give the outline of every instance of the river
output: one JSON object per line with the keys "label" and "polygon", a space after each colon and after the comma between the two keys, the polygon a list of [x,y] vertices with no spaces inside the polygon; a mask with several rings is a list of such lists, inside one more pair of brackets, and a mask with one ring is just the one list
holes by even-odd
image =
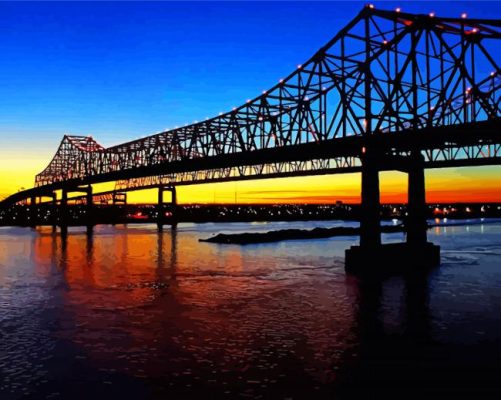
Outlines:
{"label": "river", "polygon": [[[353,226],[357,223],[337,221],[181,224],[173,232],[168,226],[159,234],[154,225],[96,226],[92,237],[87,237],[84,229],[71,228],[65,240],[48,228],[0,227],[0,399],[61,399],[262,398],[285,399],[316,398],[354,398],[363,395],[453,394],[473,393],[498,399],[501,391],[498,379],[501,373],[501,221],[476,220],[470,225],[445,225],[429,230],[429,240],[442,246],[442,265],[429,273],[367,281],[345,274],[343,263],[344,250],[359,240],[355,237],[289,241],[241,246],[202,243],[197,240],[219,233],[262,231],[290,228],[309,229],[314,227]],[[403,240],[402,233],[383,234],[384,242]]]}

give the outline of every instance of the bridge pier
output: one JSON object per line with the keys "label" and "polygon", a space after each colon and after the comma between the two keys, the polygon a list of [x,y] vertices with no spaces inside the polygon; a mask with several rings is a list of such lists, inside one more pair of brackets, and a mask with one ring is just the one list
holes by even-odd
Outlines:
{"label": "bridge pier", "polygon": [[66,235],[68,230],[68,190],[66,189],[62,189],[62,192],[59,213],[59,224],[61,231],[61,235]]}
{"label": "bridge pier", "polygon": [[125,206],[127,203],[127,192],[113,192],[112,197],[112,203],[114,207],[112,219],[112,225],[114,226],[119,218],[119,211],[116,206]]}
{"label": "bridge pier", "polygon": [[88,185],[86,189],[86,222],[86,229],[87,235],[91,235],[93,231],[94,221],[94,213],[93,207],[94,209],[93,200],[93,190],[91,185]]}
{"label": "bridge pier", "polygon": [[113,205],[126,205],[127,203],[127,193],[125,192],[114,192],[112,195],[112,201]]}
{"label": "bridge pier", "polygon": [[37,214],[37,201],[36,196],[31,196],[30,200],[29,215],[28,220],[29,218],[29,226],[33,228],[37,227],[36,226]]}
{"label": "bridge pier", "polygon": [[419,152],[413,152],[410,157],[410,165],[408,171],[408,180],[407,235],[407,243],[419,244],[423,244],[427,242],[426,204],[425,193],[424,158]]}
{"label": "bridge pier", "polygon": [[170,224],[174,229],[177,224],[176,210],[177,206],[177,196],[176,187],[172,185],[167,186],[159,186],[158,189],[157,217],[157,221],[158,231],[162,231],[165,220],[164,197],[164,192],[169,191],[171,194],[171,201],[170,203],[171,207],[171,211]]}
{"label": "bridge pier", "polygon": [[53,232],[56,232],[57,226],[57,194],[54,192],[53,191],[51,196],[52,198],[52,205],[51,216],[52,228]]}
{"label": "bridge pier", "polygon": [[[420,152],[416,150],[404,158],[399,157],[397,163],[388,155],[378,158],[366,151],[362,156],[362,191],[360,225],[360,245],[351,247],[345,251],[345,269],[352,273],[370,273],[375,274],[389,272],[404,272],[408,270],[434,267],[440,265],[440,247],[427,241],[426,203],[425,192],[424,160]],[[408,174],[408,213],[405,223],[407,234],[406,242],[386,244],[381,244],[380,216],[379,171],[388,160]]]}
{"label": "bridge pier", "polygon": [[88,235],[92,234],[94,224],[95,220],[94,216],[93,189],[91,185],[88,185],[84,187],[62,188],[62,193],[59,211],[59,224],[63,235],[67,234],[68,227],[70,220],[68,202],[68,193],[73,192],[81,192],[85,193],[85,209],[86,207],[85,216],[85,221],[86,231]]}
{"label": "bridge pier", "polygon": [[379,171],[375,155],[366,150],[366,153],[362,155],[361,192],[360,240],[360,245],[364,247],[372,247],[381,245],[380,222],[380,201],[379,178]]}

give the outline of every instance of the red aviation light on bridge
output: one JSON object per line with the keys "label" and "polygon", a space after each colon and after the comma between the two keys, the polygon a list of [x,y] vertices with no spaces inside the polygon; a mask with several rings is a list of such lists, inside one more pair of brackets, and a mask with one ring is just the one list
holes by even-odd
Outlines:
{"label": "red aviation light on bridge", "polygon": [[398,7],[394,10],[398,13],[401,12],[401,8],[399,7]]}
{"label": "red aviation light on bridge", "polygon": [[302,69],[302,65],[300,63],[298,66],[297,64],[297,69]]}
{"label": "red aviation light on bridge", "polygon": [[366,152],[366,147],[364,147],[366,146],[362,147],[362,154],[365,154]]}
{"label": "red aviation light on bridge", "polygon": [[383,40],[383,44],[386,45],[388,44],[388,41],[387,40]]}
{"label": "red aviation light on bridge", "polygon": [[430,12],[429,15],[429,17],[433,18],[434,16],[435,18],[435,12]]}
{"label": "red aviation light on bridge", "polygon": [[371,9],[374,9],[374,7],[375,9],[374,4],[370,3],[372,4],[368,4],[365,6]]}
{"label": "red aviation light on bridge", "polygon": [[467,13],[462,13],[461,16],[462,19],[466,19],[467,17]]}
{"label": "red aviation light on bridge", "polygon": [[492,75],[492,77],[496,75],[496,71],[492,71],[490,74],[491,77]]}
{"label": "red aviation light on bridge", "polygon": [[267,94],[267,92],[268,91],[264,90],[263,89],[262,94]]}

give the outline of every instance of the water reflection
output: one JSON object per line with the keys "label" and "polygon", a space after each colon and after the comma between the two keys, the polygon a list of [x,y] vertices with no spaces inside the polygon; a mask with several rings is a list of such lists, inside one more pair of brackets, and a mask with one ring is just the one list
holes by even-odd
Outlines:
{"label": "water reflection", "polygon": [[[476,331],[487,331],[484,325],[501,328],[501,296],[495,297],[492,290],[501,288],[501,278],[492,266],[499,258],[501,224],[481,227],[455,227],[454,235],[443,231],[432,237],[446,248],[443,267],[430,275],[420,274],[366,281],[344,274],[342,251],[355,241],[351,237],[245,246],[228,246],[199,243],[198,239],[219,231],[244,229],[244,225],[182,225],[159,232],[151,226],[97,226],[92,237],[75,228],[64,237],[43,228],[25,235],[24,230],[0,235],[0,335],[0,373],[10,379],[0,387],[0,394],[14,398],[24,387],[35,399],[46,396],[84,398],[99,395],[145,398],[198,397],[233,398],[237,396],[278,398],[303,396],[332,399],[333,393],[350,397],[397,389],[405,383],[418,388],[430,387],[434,374],[425,371],[451,367],[447,353],[452,349],[449,336],[440,333],[461,323],[455,311],[469,312],[468,303],[477,314],[468,314],[467,322],[476,326]],[[463,259],[476,256],[476,269],[465,270]],[[496,366],[489,351],[480,350],[484,360]],[[461,340],[472,340],[468,330],[455,329],[464,333]],[[490,343],[501,343],[495,332],[489,338]],[[481,309],[487,302],[492,313]],[[387,235],[384,240],[394,240],[396,235]],[[19,372],[30,370],[30,378]],[[472,249],[464,253],[465,242]],[[462,359],[465,371],[470,364]]]}

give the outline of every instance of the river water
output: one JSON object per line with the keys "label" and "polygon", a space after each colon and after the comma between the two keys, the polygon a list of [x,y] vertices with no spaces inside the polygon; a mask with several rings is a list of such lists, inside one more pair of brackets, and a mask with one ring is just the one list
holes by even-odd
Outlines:
{"label": "river water", "polygon": [[[154,225],[96,226],[93,237],[87,237],[84,229],[72,228],[65,240],[48,228],[0,227],[0,399],[100,399],[268,398],[279,399],[316,398],[357,398],[362,395],[430,395],[481,394],[483,398],[499,398],[501,369],[501,221],[471,221],[472,225],[444,226],[429,230],[429,239],[442,247],[442,265],[429,273],[367,281],[345,274],[343,263],[344,249],[358,242],[358,237],[346,237],[237,246],[202,243],[197,240],[221,233],[355,225],[351,222],[315,221],[278,223],[179,224],[174,232],[168,226],[159,234]],[[384,242],[401,241],[403,234],[383,234]]]}

